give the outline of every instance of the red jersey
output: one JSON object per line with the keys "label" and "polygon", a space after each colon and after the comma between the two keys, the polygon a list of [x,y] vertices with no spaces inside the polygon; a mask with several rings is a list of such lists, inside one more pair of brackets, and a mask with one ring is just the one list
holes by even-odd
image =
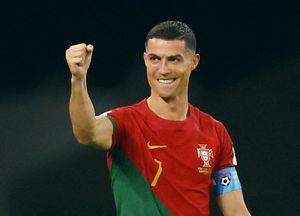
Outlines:
{"label": "red jersey", "polygon": [[140,102],[131,106],[114,109],[107,114],[114,125],[113,145],[108,153],[108,166],[111,174],[112,186],[118,215],[158,216],[163,215],[206,216],[210,214],[209,206],[210,194],[212,186],[212,175],[214,171],[235,165],[232,141],[223,124],[190,104],[188,108],[188,117],[183,121],[176,121],[163,119],[159,117],[149,109],[146,98]]}

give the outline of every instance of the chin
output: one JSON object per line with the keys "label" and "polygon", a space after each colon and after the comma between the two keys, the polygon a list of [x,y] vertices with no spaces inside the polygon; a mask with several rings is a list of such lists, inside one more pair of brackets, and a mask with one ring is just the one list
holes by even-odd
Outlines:
{"label": "chin", "polygon": [[166,101],[167,100],[173,99],[176,98],[176,92],[174,90],[176,89],[170,89],[169,87],[169,89],[157,87],[155,86],[152,90],[153,96],[157,96],[161,98]]}
{"label": "chin", "polygon": [[176,97],[171,94],[159,94],[159,95],[163,100],[168,101],[166,100],[170,100]]}

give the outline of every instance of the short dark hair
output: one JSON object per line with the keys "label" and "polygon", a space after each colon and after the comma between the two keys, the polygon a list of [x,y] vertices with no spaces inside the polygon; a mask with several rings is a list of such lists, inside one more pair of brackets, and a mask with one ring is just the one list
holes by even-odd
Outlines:
{"label": "short dark hair", "polygon": [[149,39],[156,38],[166,40],[184,40],[187,48],[188,48],[193,51],[196,51],[196,46],[197,44],[195,35],[193,32],[186,24],[179,21],[165,21],[154,26],[149,32],[146,37],[145,42],[145,47],[147,47],[148,41]]}

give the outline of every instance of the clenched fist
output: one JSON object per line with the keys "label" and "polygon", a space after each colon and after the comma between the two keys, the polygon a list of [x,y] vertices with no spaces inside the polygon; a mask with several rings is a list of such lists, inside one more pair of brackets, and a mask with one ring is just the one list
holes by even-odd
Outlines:
{"label": "clenched fist", "polygon": [[65,56],[70,70],[73,76],[80,79],[85,77],[87,73],[88,69],[90,65],[93,51],[94,48],[91,44],[87,45],[83,43],[71,46],[70,48],[66,50],[66,54]]}

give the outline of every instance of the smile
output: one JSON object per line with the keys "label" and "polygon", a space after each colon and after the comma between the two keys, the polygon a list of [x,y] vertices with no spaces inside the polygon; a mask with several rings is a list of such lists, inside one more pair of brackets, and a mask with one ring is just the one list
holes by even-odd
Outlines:
{"label": "smile", "polygon": [[158,79],[158,82],[162,84],[171,84],[175,81],[175,77],[174,79]]}

